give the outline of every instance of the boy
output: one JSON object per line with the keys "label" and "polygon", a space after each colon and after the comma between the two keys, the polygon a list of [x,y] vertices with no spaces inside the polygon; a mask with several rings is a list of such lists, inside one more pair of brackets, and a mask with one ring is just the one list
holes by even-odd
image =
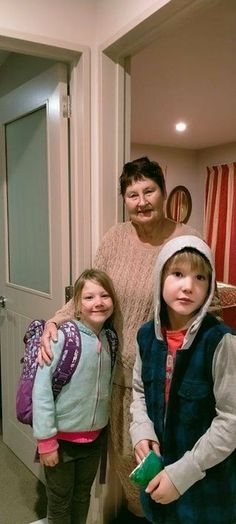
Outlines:
{"label": "boy", "polygon": [[130,430],[137,463],[152,449],[163,456],[164,469],[150,481],[146,489],[141,492],[141,499],[146,516],[151,522],[161,524],[236,524],[236,413],[236,337],[232,330],[207,312],[213,296],[215,287],[215,271],[211,250],[201,239],[193,236],[182,236],[167,242],[159,253],[155,269],[154,320],[143,325],[138,332],[138,350],[133,376],[133,401],[131,407],[133,418]]}

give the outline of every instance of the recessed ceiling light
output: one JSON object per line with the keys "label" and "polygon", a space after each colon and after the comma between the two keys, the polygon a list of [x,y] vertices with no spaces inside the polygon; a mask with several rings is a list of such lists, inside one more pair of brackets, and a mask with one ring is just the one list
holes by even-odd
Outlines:
{"label": "recessed ceiling light", "polygon": [[175,129],[179,132],[181,132],[185,131],[187,126],[186,123],[182,122],[178,122],[180,123],[177,123],[175,127],[177,128]]}

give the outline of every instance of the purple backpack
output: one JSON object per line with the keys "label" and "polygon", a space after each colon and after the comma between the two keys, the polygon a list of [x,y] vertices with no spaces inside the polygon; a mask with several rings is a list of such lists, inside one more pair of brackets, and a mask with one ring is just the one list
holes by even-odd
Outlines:
{"label": "purple backpack", "polygon": [[[45,324],[45,320],[33,320],[30,324],[24,336],[23,340],[25,344],[25,349],[24,356],[21,360],[23,367],[17,388],[16,399],[16,417],[21,423],[32,425],[32,392],[36,373],[38,365],[37,360],[38,352]],[[52,388],[55,400],[63,386],[69,382],[76,368],[80,358],[81,352],[81,339],[79,330],[75,321],[68,321],[63,324],[60,327],[64,334],[65,339],[63,348],[56,368],[52,376]],[[108,340],[111,356],[111,368],[114,367],[118,345],[118,340],[116,332],[112,329],[108,328],[106,334]]]}
{"label": "purple backpack", "polygon": [[[17,389],[16,398],[16,415],[18,420],[23,423],[32,425],[32,392],[36,373],[38,366],[37,359],[39,347],[45,324],[45,320],[33,320],[30,324],[24,336],[23,340],[25,344],[25,349],[24,356],[21,360],[23,367]],[[69,382],[75,370],[80,358],[81,352],[81,339],[79,330],[76,323],[72,321],[67,321],[59,328],[63,331],[65,338],[63,349],[56,368],[52,376],[52,388],[55,399],[60,392],[63,386]]]}

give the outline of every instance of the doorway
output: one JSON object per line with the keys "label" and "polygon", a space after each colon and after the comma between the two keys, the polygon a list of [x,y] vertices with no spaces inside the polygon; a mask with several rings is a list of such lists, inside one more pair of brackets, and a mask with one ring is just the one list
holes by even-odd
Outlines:
{"label": "doorway", "polygon": [[[51,280],[55,279],[54,275],[54,270],[48,275],[48,279],[43,283],[43,287],[39,289],[39,294],[49,294],[45,304],[48,303],[49,310],[44,308],[44,316],[47,318],[64,303],[64,288],[65,285],[69,285],[74,277],[77,273],[77,267],[84,264],[84,259],[90,258],[90,233],[88,229],[86,232],[86,241],[80,251],[80,258],[73,255],[78,252],[77,243],[80,239],[76,239],[69,251],[68,246],[68,240],[73,234],[73,224],[82,221],[77,218],[82,214],[84,219],[90,216],[90,207],[89,202],[90,196],[87,189],[90,184],[86,183],[86,195],[81,191],[81,195],[83,199],[83,203],[78,210],[75,202],[78,197],[76,191],[71,195],[69,208],[68,190],[72,187],[76,188],[78,184],[82,187],[84,178],[88,176],[89,171],[88,166],[88,160],[85,153],[78,158],[77,149],[83,147],[83,142],[87,137],[87,131],[89,128],[89,121],[85,122],[83,127],[83,118],[87,119],[86,109],[87,105],[88,89],[85,94],[84,84],[87,86],[88,64],[86,49],[82,54],[78,51],[67,51],[67,50],[38,45],[32,54],[31,43],[23,43],[19,41],[19,50],[15,40],[13,45],[9,38],[9,50],[0,51],[1,73],[0,100],[9,101],[11,93],[13,102],[9,102],[9,109],[15,102],[17,92],[22,92],[25,87],[35,82],[35,94],[37,99],[39,93],[37,85],[37,81],[40,76],[45,77],[51,69],[57,68],[58,60],[62,59],[61,68],[63,66],[66,71],[64,76],[71,92],[74,96],[80,89],[80,96],[74,104],[74,111],[69,123],[68,115],[66,114],[68,89],[64,90],[62,109],[60,109],[61,114],[69,124],[64,123],[63,126],[69,127],[71,122],[74,132],[78,129],[76,140],[73,136],[67,149],[67,155],[62,156],[62,148],[58,146],[56,156],[61,164],[61,170],[68,179],[68,166],[73,166],[70,179],[67,180],[68,189],[65,191],[59,182],[59,179],[52,185],[50,194],[54,193],[58,203],[60,202],[61,190],[63,196],[61,208],[65,209],[65,202],[67,210],[62,218],[61,222],[63,229],[63,237],[60,233],[60,238],[64,237],[65,241],[63,247],[63,251],[66,255],[68,259],[69,263],[64,264],[61,273],[64,283],[63,287],[59,285],[59,279],[57,282],[60,291],[56,302],[50,307]],[[0,407],[2,412],[2,399],[7,397],[7,405],[9,408],[9,398],[11,387],[16,381],[19,375],[20,363],[20,358],[23,353],[23,343],[22,336],[29,319],[38,317],[39,313],[39,307],[32,308],[21,321],[17,328],[18,319],[15,324],[12,314],[7,312],[9,303],[9,311],[11,310],[12,304],[12,294],[14,286],[10,286],[7,294],[9,299],[6,309],[7,316],[4,312],[4,309],[0,309],[0,325],[1,329],[0,352],[0,358],[2,370],[10,356],[6,348],[10,348],[12,350],[17,338],[17,352],[19,350],[19,354],[12,353],[14,358],[9,363],[13,369],[13,379],[9,380],[5,379],[5,372],[1,374],[5,381],[4,392],[3,389],[3,382],[1,379],[1,398]],[[28,126],[29,133],[30,129],[34,129],[32,136],[39,126],[47,127],[46,116],[51,111],[49,102],[46,102],[34,112],[33,107],[26,109],[27,115],[27,119],[31,121]],[[16,120],[10,118],[9,122],[4,130],[6,140],[6,135],[12,136],[14,141],[14,135],[19,124],[25,109],[22,108],[22,115],[20,109]],[[7,444],[13,449],[15,445],[11,440],[15,431],[8,430]],[[26,431],[26,437],[23,454],[20,458],[26,464],[27,442],[29,435]],[[10,401],[12,407],[10,408],[12,421],[15,419],[14,410],[14,400],[12,397]],[[0,267],[1,285],[5,279],[5,268]],[[31,466],[32,460],[30,459],[28,466],[37,475],[35,465]],[[74,175],[77,169],[80,174],[80,181],[75,180]],[[15,330],[6,328],[6,322],[9,326],[12,321]],[[14,199],[18,196],[12,191],[12,203],[14,209]],[[24,285],[23,280],[15,283],[23,289]],[[51,139],[55,142],[56,133],[52,132]],[[12,226],[11,235],[14,240],[14,232],[16,228]],[[70,223],[71,225],[70,232],[67,231],[65,226]],[[69,213],[75,212],[75,217],[69,219]],[[2,181],[3,169],[1,169],[1,189],[3,188]],[[72,264],[69,260],[73,258],[77,262]],[[80,104],[83,104],[83,115],[81,112]],[[56,99],[54,94],[56,87],[53,90],[54,104]],[[14,275],[14,269],[11,265],[11,274]],[[29,143],[31,148],[32,142],[29,136]],[[7,340],[10,332],[11,339]],[[8,206],[9,204],[9,190],[8,192]],[[17,305],[21,307],[19,299]],[[17,448],[13,450],[17,455]],[[1,227],[3,226],[3,222],[1,218]],[[0,295],[4,293],[1,288]],[[50,133],[49,127],[46,134]],[[84,231],[80,234],[83,238]],[[80,130],[83,129],[83,137]],[[24,207],[27,208],[27,200]],[[54,250],[51,250],[50,258]],[[5,108],[8,104],[3,104]],[[4,315],[5,317],[5,327],[4,324]],[[17,220],[14,225],[17,226]],[[20,310],[18,316],[20,319]],[[63,144],[67,143],[67,139]],[[54,236],[51,235],[53,241]],[[12,247],[14,249],[14,241]],[[24,290],[22,294],[26,294]]]}

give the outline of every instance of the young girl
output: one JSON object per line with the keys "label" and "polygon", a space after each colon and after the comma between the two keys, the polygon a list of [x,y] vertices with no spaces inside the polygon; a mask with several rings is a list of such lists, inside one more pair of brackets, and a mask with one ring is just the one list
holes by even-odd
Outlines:
{"label": "young girl", "polygon": [[38,450],[45,472],[48,502],[48,524],[85,524],[89,508],[91,487],[97,471],[100,457],[102,429],[107,426],[111,388],[111,354],[105,328],[108,322],[112,320],[116,300],[114,288],[111,279],[102,271],[91,269],[83,272],[75,283],[74,290],[75,315],[81,338],[81,355],[76,369],[69,383],[62,388],[61,392],[54,402],[52,390],[52,375],[57,365],[64,343],[64,333],[59,329],[57,342],[50,342],[54,358],[51,366],[38,367],[33,392],[33,425],[34,435],[38,441]]}
{"label": "young girl", "polygon": [[193,236],[183,236],[171,240],[164,245],[157,259],[155,270],[154,320],[143,325],[138,332],[138,351],[133,377],[133,393],[131,435],[136,458],[139,463],[151,448],[162,456],[164,469],[150,481],[146,489],[141,492],[141,498],[146,517],[153,523],[164,524],[232,524],[236,523],[236,455],[235,446],[236,424],[236,397],[235,393],[236,371],[236,337],[231,328],[220,322],[208,312],[215,288],[215,271],[211,250],[201,239]]}

